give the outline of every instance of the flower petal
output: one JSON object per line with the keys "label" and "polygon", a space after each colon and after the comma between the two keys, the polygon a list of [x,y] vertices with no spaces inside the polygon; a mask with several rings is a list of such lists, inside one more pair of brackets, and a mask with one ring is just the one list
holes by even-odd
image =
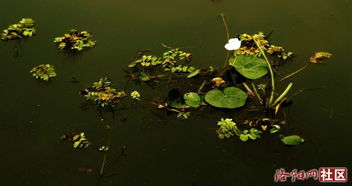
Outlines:
{"label": "flower petal", "polygon": [[229,43],[227,43],[224,47],[226,48],[224,49],[230,50],[234,50],[232,45]]}
{"label": "flower petal", "polygon": [[225,46],[226,49],[229,50],[236,50],[240,48],[241,46],[241,41],[237,38],[231,38]]}
{"label": "flower petal", "polygon": [[232,50],[236,50],[240,48],[241,46],[241,41],[237,38],[233,38],[229,40],[228,43],[231,44],[232,48]]}
{"label": "flower petal", "polygon": [[237,38],[232,38],[230,39],[229,39],[228,43],[232,44],[233,43],[237,43],[241,41]]}

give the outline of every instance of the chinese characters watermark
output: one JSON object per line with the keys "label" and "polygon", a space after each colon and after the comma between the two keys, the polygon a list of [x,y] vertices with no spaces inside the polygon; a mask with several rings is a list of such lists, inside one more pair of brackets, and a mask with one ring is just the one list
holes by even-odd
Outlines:
{"label": "chinese characters watermark", "polygon": [[277,182],[285,182],[289,180],[289,178],[291,182],[295,182],[298,180],[302,181],[305,180],[312,178],[314,180],[318,180],[323,183],[326,182],[334,183],[335,182],[347,182],[347,172],[347,168],[341,167],[322,167],[318,169],[312,169],[308,171],[302,170],[298,171],[297,169],[294,169],[290,172],[286,172],[285,169],[281,168],[276,170],[274,177],[274,181]]}
{"label": "chinese characters watermark", "polygon": [[320,174],[319,181],[322,182],[347,182],[347,168],[339,167],[333,167],[335,168],[329,167],[322,167],[320,168],[319,169]]}

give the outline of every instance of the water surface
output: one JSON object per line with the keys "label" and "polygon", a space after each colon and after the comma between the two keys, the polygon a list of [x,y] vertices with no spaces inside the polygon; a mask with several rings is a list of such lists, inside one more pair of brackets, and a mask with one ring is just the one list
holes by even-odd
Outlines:
{"label": "water surface", "polygon": [[[125,105],[131,108],[119,112],[109,157],[110,162],[117,158],[124,145],[128,154],[117,161],[107,171],[111,176],[100,181],[100,185],[145,186],[191,186],[272,185],[274,171],[278,168],[306,170],[326,166],[349,166],[351,161],[351,145],[349,137],[351,129],[351,37],[351,2],[347,0],[328,0],[294,1],[272,0],[262,1],[248,0],[196,1],[133,0],[129,1],[97,0],[63,0],[59,1],[37,0],[15,0],[3,2],[0,14],[0,28],[3,29],[24,17],[31,17],[37,22],[38,35],[20,42],[13,41],[0,43],[0,60],[2,72],[0,76],[1,100],[0,114],[1,180],[2,185],[46,185],[88,186],[97,184],[97,174],[82,174],[77,168],[86,167],[98,170],[103,156],[94,148],[105,143],[106,131],[103,126],[112,122],[111,115],[106,114],[102,118],[94,109],[82,110],[81,105],[83,98],[77,93],[85,87],[81,84],[70,83],[71,77],[77,77],[81,82],[89,84],[105,76],[110,77],[116,87],[124,87],[126,80],[123,70],[133,59],[139,49],[150,49],[155,54],[161,54],[165,49],[159,44],[163,42],[172,46],[195,46],[187,50],[193,54],[193,64],[199,67],[220,66],[224,63],[225,51],[223,46],[226,41],[224,28],[218,16],[221,12],[225,13],[232,37],[242,33],[273,32],[271,38],[272,43],[284,46],[298,54],[293,61],[283,67],[281,73],[289,73],[302,66],[315,51],[327,51],[335,54],[328,64],[315,66],[292,78],[294,85],[292,92],[305,88],[317,88],[295,97],[294,104],[287,109],[289,124],[284,134],[298,134],[306,138],[306,144],[292,148],[283,146],[276,136],[264,135],[262,140],[245,143],[238,140],[218,140],[215,131],[217,121],[222,117],[236,117],[236,112],[227,113],[211,110],[193,112],[189,120],[177,120],[175,115],[167,116],[163,113],[155,114],[148,103],[153,97],[167,94],[167,88],[156,90],[144,85],[129,84],[126,91],[140,90],[143,100],[141,105]],[[93,31],[98,46],[78,56],[73,57],[62,55],[53,44],[53,38],[61,35],[71,28]],[[34,80],[28,72],[32,67],[44,63],[55,64],[59,77],[51,83],[44,84]],[[84,131],[92,143],[92,147],[81,151],[61,142],[58,137],[63,133]],[[319,182],[303,181],[307,185],[317,185]]]}

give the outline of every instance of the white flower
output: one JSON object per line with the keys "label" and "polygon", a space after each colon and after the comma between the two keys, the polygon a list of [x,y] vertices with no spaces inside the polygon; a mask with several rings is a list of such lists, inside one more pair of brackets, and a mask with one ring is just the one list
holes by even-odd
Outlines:
{"label": "white flower", "polygon": [[232,38],[230,39],[229,39],[228,43],[224,46],[225,48],[226,49],[230,51],[232,50],[236,50],[240,48],[241,46],[241,41],[237,38]]}
{"label": "white flower", "polygon": [[131,91],[131,96],[133,99],[140,100],[140,96],[141,96],[139,92],[137,91],[133,91],[132,93]]}

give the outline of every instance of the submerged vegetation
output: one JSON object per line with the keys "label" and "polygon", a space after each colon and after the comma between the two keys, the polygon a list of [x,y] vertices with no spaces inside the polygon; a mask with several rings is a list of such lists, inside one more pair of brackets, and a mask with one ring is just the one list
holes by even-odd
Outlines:
{"label": "submerged vegetation", "polygon": [[36,79],[40,79],[46,81],[48,81],[53,78],[57,76],[56,72],[55,71],[54,66],[49,64],[41,64],[31,69],[30,73],[32,73],[32,76],[36,78]]}
{"label": "submerged vegetation", "polygon": [[34,35],[36,34],[36,30],[34,27],[34,20],[30,18],[22,18],[19,23],[11,25],[6,29],[4,29],[1,35],[1,40],[7,41],[8,40],[15,40],[33,36]]}
{"label": "submerged vegetation", "polygon": [[62,50],[81,51],[92,47],[95,46],[96,41],[92,40],[93,34],[87,31],[79,31],[75,29],[71,29],[69,32],[69,33],[64,34],[64,36],[60,37],[56,37],[53,42],[58,44],[58,48]]}

